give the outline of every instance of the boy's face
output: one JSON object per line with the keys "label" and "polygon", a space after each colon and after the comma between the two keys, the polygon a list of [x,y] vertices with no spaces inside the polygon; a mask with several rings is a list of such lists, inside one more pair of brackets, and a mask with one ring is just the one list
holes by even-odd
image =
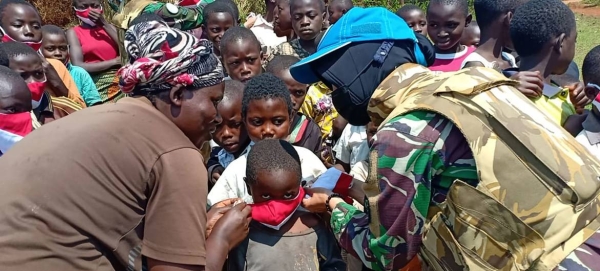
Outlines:
{"label": "boy's face", "polygon": [[226,45],[226,51],[222,57],[226,69],[230,77],[245,84],[248,81],[252,78],[262,73],[262,67],[261,62],[262,56],[262,52],[259,45],[243,40],[237,39]]}
{"label": "boy's face", "polygon": [[577,35],[576,29],[573,29],[569,35],[564,35],[564,37],[559,39],[559,44],[555,46],[555,51],[558,51],[559,55],[557,60],[556,67],[553,71],[553,74],[563,74],[567,71],[570,64],[573,60],[575,55],[575,50]]}
{"label": "boy's face", "polygon": [[9,67],[14,71],[21,75],[21,76],[25,81],[26,83],[39,82],[44,82],[46,79],[41,59],[38,55],[17,55],[9,60]]}
{"label": "boy's face", "polygon": [[226,12],[217,12],[209,15],[206,21],[205,25],[203,25],[203,31],[206,32],[208,40],[214,43],[214,49],[217,54],[220,54],[219,48],[221,39],[226,30],[234,26],[234,21],[232,15]]}
{"label": "boy's face", "polygon": [[455,6],[451,5],[437,4],[430,4],[430,5],[427,11],[427,28],[428,36],[431,38],[437,49],[441,51],[455,51],[461,40],[464,29],[471,21],[471,16],[466,14]]}
{"label": "boy's face", "polygon": [[3,87],[8,87],[11,89],[0,89],[0,114],[13,114],[18,113],[27,112],[32,110],[31,93],[29,89],[22,83],[17,85],[13,84],[3,84]]}
{"label": "boy's face", "polygon": [[291,116],[286,102],[280,98],[268,98],[270,99],[252,100],[248,105],[246,117],[244,121],[248,134],[248,135],[253,142],[258,142],[263,139],[272,138],[285,140],[289,136]]}
{"label": "boy's face", "polygon": [[288,1],[282,0],[277,0],[274,12],[274,32],[279,35],[283,35],[286,32],[292,30],[292,25],[290,11],[290,6]]}
{"label": "boy's face", "polygon": [[427,35],[427,21],[425,17],[425,16],[421,10],[411,10],[400,15],[404,19],[411,29],[418,33],[425,35]]}
{"label": "boy's face", "polygon": [[41,27],[42,25],[40,16],[33,7],[19,4],[10,4],[5,9],[1,21],[2,28],[7,35],[19,42],[40,42],[42,38],[42,34]]}
{"label": "boy's face", "polygon": [[479,46],[480,38],[480,29],[477,25],[472,24],[465,28],[461,40],[461,44],[468,46],[473,46],[477,47]]}
{"label": "boy's face", "polygon": [[333,4],[335,5],[329,5],[327,9],[328,10],[328,14],[329,24],[332,25],[334,24],[344,15],[345,11],[341,5],[337,4]]}
{"label": "boy's face", "polygon": [[226,151],[233,154],[238,154],[245,145],[247,143],[248,137],[247,133],[242,121],[241,110],[242,98],[241,100],[241,94],[233,97],[222,100],[217,107],[218,112],[222,119],[221,123],[217,125],[215,133],[213,135],[213,140]]}
{"label": "boy's face", "polygon": [[68,62],[69,58],[69,48],[67,40],[65,35],[44,33],[42,43],[42,53],[44,57],[49,58],[56,59],[64,63]]}
{"label": "boy's face", "polygon": [[301,0],[294,5],[290,7],[291,14],[292,18],[292,25],[295,32],[301,40],[313,40],[321,31],[325,14],[321,9],[318,0]]}
{"label": "boy's face", "polygon": [[259,170],[257,173],[257,179],[255,184],[249,187],[255,204],[272,200],[294,200],[299,193],[300,186],[299,181],[297,178],[297,174],[284,169],[278,170]]}
{"label": "boy's face", "polygon": [[287,87],[290,92],[291,99],[293,104],[294,113],[298,113],[307,95],[308,85],[300,83],[293,79],[291,75],[289,70],[283,70],[274,75],[278,77],[283,80]]}

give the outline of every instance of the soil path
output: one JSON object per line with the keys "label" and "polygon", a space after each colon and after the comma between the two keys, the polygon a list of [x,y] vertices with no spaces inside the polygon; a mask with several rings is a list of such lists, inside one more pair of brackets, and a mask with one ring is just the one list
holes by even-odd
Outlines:
{"label": "soil path", "polygon": [[589,16],[600,17],[600,6],[597,6],[583,3],[581,0],[564,0],[566,1],[562,1],[569,6],[575,13]]}

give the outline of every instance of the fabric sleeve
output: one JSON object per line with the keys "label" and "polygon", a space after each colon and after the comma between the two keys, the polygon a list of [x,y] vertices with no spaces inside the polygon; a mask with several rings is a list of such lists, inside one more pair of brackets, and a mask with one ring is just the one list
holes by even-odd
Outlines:
{"label": "fabric sleeve", "polygon": [[80,89],[82,96],[87,106],[91,106],[97,104],[102,103],[102,100],[95,84],[93,80],[87,71],[80,69],[79,72],[79,85],[81,85]]}
{"label": "fabric sleeve", "polygon": [[[246,160],[240,161],[236,159],[226,168],[219,179],[214,185],[208,195],[207,204],[211,206],[221,201],[232,198],[243,198],[247,195],[240,195],[240,194],[237,188],[239,184],[237,182],[243,182],[243,178],[237,175],[242,173],[242,176],[245,176],[245,166]],[[242,168],[241,163],[244,163]]]}
{"label": "fabric sleeve", "polygon": [[302,147],[296,147],[299,156],[301,161],[301,165],[303,181],[312,181],[325,172],[327,169],[322,162],[314,153],[307,149]]}
{"label": "fabric sleeve", "polygon": [[197,149],[189,148],[183,148],[163,154],[157,161],[152,170],[155,177],[155,183],[149,198],[145,218],[142,254],[147,257],[166,262],[190,265],[206,265],[206,259],[205,237],[207,218],[206,208],[207,186],[207,173],[201,155]]}
{"label": "fabric sleeve", "polygon": [[214,0],[203,0],[199,6],[195,8],[180,7],[170,3],[168,4],[156,2],[150,4],[144,9],[143,13],[155,13],[165,20],[170,27],[174,27],[184,31],[190,30],[201,27],[203,20],[203,10],[206,5],[216,1]]}
{"label": "fabric sleeve", "polygon": [[[331,225],[343,248],[363,261],[368,268],[375,270],[397,270],[405,266],[417,253],[421,244],[421,235],[427,216],[432,194],[431,189],[431,182],[433,174],[442,170],[443,164],[439,163],[446,154],[442,150],[443,144],[437,144],[440,139],[442,143],[445,139],[435,135],[435,122],[430,123],[421,119],[407,119],[402,119],[403,123],[398,123],[393,120],[380,129],[374,138],[372,149],[378,152],[377,167],[377,176],[379,176],[380,197],[377,202],[379,219],[378,223],[381,230],[379,238],[370,231],[369,223],[370,217],[353,206],[342,202],[332,211]],[[398,131],[404,124],[407,131]],[[365,202],[365,211],[370,207],[369,203]]]}
{"label": "fabric sleeve", "polygon": [[344,129],[339,139],[332,150],[335,152],[335,158],[340,161],[347,164],[350,164],[350,160],[351,152],[349,148],[349,141],[351,134],[351,125],[347,125]]}
{"label": "fabric sleeve", "polygon": [[334,235],[327,228],[323,227],[322,229],[317,230],[317,250],[319,257],[319,271],[343,271],[347,270],[347,264],[343,259],[341,255],[341,250],[336,240]]}
{"label": "fabric sleeve", "polygon": [[86,106],[85,102],[82,97],[79,91],[75,82],[69,72],[64,65],[64,64],[57,60],[53,59],[46,59],[53,67],[56,71],[61,79],[68,90],[68,98],[72,100],[84,109]]}

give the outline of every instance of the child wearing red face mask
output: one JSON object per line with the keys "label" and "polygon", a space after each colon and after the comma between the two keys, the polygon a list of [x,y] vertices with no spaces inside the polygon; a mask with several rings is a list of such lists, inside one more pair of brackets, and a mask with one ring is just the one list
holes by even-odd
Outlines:
{"label": "child wearing red face mask", "polygon": [[230,252],[228,260],[228,270],[268,271],[275,270],[294,270],[298,265],[304,270],[346,270],[346,265],[342,260],[337,242],[334,236],[317,216],[304,210],[299,206],[306,194],[300,185],[302,177],[300,158],[295,148],[288,142],[278,139],[265,139],[255,144],[248,155],[248,161],[245,180],[253,199],[252,210],[252,221],[249,227],[249,235],[244,241]]}
{"label": "child wearing red face mask", "polygon": [[104,19],[102,6],[99,0],[73,0],[73,8],[76,15],[80,21],[80,25],[73,27],[66,32],[70,50],[71,63],[84,69],[91,75],[103,102],[115,102],[125,96],[119,89],[116,71],[121,65],[117,43],[118,37],[116,28]]}

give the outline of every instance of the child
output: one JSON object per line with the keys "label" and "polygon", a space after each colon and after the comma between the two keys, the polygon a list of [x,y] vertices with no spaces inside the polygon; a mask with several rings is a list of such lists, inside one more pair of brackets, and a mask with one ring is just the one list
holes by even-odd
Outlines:
{"label": "child", "polygon": [[238,81],[228,80],[225,83],[224,97],[217,107],[218,113],[222,119],[221,123],[217,125],[215,132],[213,134],[213,139],[219,147],[213,149],[210,159],[207,164],[210,183],[211,187],[218,180],[225,168],[241,155],[245,154],[249,149],[250,140],[243,124],[241,113],[242,97],[244,88],[244,84]]}
{"label": "child", "polygon": [[600,160],[600,46],[595,46],[586,56],[583,62],[582,71],[583,80],[586,86],[586,95],[589,99],[593,100],[592,105],[592,109],[583,123],[583,130],[576,136],[576,140],[588,149],[594,155]]}
{"label": "child", "polygon": [[[31,4],[23,0],[2,0],[0,3],[0,25],[2,37],[1,39],[4,43],[12,41],[19,42],[31,47],[34,51],[38,51],[41,47],[42,33],[41,29],[42,21],[37,9]],[[49,88],[53,90],[56,95],[64,96],[70,99],[80,107],[86,107],[74,81],[64,65],[60,61],[52,59],[43,59],[51,65],[45,65],[44,69],[48,76],[47,80]],[[13,27],[18,24],[21,27]]]}
{"label": "child", "polygon": [[286,37],[288,41],[293,40],[295,34],[292,27],[290,11],[290,0],[276,0],[276,6],[274,12],[274,30],[275,34],[279,37]]}
{"label": "child", "polygon": [[434,71],[450,72],[460,70],[463,62],[466,57],[476,49],[472,47],[465,46],[460,43],[464,29],[469,26],[472,18],[468,11],[468,7],[467,0],[431,0],[427,9],[427,29],[428,35],[435,45],[436,53],[436,61],[428,68]]}
{"label": "child", "polygon": [[512,49],[512,41],[510,38],[510,22],[516,9],[528,0],[507,0],[503,1],[491,0],[476,0],[474,3],[475,14],[481,31],[480,42],[478,48],[464,60],[462,67],[481,66],[503,70],[517,67],[517,63],[515,57],[504,50]]}
{"label": "child", "polygon": [[74,80],[81,95],[87,106],[90,106],[102,103],[102,100],[94,82],[89,73],[82,68],[74,65],[70,64],[69,46],[65,32],[60,27],[53,25],[44,25],[42,28],[43,39],[42,40],[42,51],[43,56],[49,59],[55,59],[60,61],[64,64]]}
{"label": "child", "polygon": [[480,42],[480,29],[478,25],[477,21],[473,21],[468,25],[470,26],[466,27],[461,38],[461,44],[471,47],[478,47]]}
{"label": "child", "polygon": [[292,20],[292,26],[298,38],[289,42],[283,43],[277,46],[268,60],[270,61],[275,55],[292,55],[301,59],[306,57],[315,52],[318,44],[314,40],[320,32],[326,15],[325,5],[323,0],[290,0],[290,13]]}
{"label": "child", "polygon": [[223,1],[215,1],[215,2],[208,4],[203,11],[203,16],[205,20],[202,25],[203,33],[206,33],[207,39],[214,43],[214,47],[213,45],[215,55],[221,57],[220,42],[222,38],[224,33],[230,28],[236,25],[236,21],[234,13],[227,3]]}
{"label": "child", "polygon": [[252,78],[262,73],[262,65],[261,61],[263,56],[260,43],[252,31],[242,27],[233,27],[224,33],[221,44],[220,50],[222,54],[222,61],[226,71],[231,79],[239,81],[245,84]]}
{"label": "child", "polygon": [[321,149],[322,142],[321,131],[320,127],[311,119],[300,113],[300,108],[303,104],[307,93],[308,85],[299,83],[292,78],[289,69],[293,64],[297,63],[299,59],[293,56],[277,56],[267,65],[267,72],[271,73],[281,79],[285,84],[289,92],[292,102],[293,110],[292,114],[293,116],[290,136],[289,140],[292,144],[304,147],[316,153]]}
{"label": "child", "polygon": [[506,75],[511,76],[518,72],[539,72],[543,81],[542,95],[530,97],[539,109],[549,115],[560,125],[564,125],[568,117],[575,114],[575,109],[569,98],[570,89],[556,85],[549,77],[553,74],[563,74],[568,68],[574,57],[575,44],[577,35],[575,17],[573,13],[565,4],[558,0],[531,0],[517,9],[511,22],[510,33],[515,49],[521,58],[520,67],[516,69],[507,70]]}
{"label": "child", "polygon": [[341,16],[342,16],[354,6],[352,0],[332,0],[327,7],[329,24],[332,25],[338,21]]}
{"label": "child", "polygon": [[19,73],[26,83],[31,92],[33,110],[38,120],[43,124],[65,116],[81,109],[79,105],[71,100],[56,93],[56,90],[48,83],[50,79],[44,68],[41,56],[30,47],[22,43],[16,42],[9,42],[7,43],[2,43],[1,47],[7,55],[9,59],[9,68]]}
{"label": "child", "polygon": [[268,271],[273,270],[346,270],[346,265],[342,260],[337,242],[333,234],[319,217],[299,207],[305,194],[301,184],[302,175],[301,164],[301,158],[295,148],[286,141],[274,139],[267,139],[255,144],[249,154],[244,181],[248,187],[253,200],[252,209],[252,220],[247,238],[229,253],[228,270]]}
{"label": "child", "polygon": [[403,19],[404,19],[411,29],[420,34],[427,35],[427,21],[425,15],[423,11],[419,6],[408,4],[403,6],[397,10],[396,14]]}
{"label": "child", "polygon": [[32,110],[31,97],[31,93],[21,76],[7,67],[0,66],[0,153],[0,157],[5,153],[16,143],[33,130],[31,111]]}
{"label": "child", "polygon": [[[285,85],[280,79],[269,73],[265,73],[255,77],[246,84],[242,100],[242,118],[248,134],[252,142],[256,143],[262,140],[271,138],[280,139],[287,139],[289,135],[293,110],[289,93]],[[247,155],[242,155],[227,167],[211,191],[208,196],[208,205],[210,206],[227,199],[240,198],[247,202],[252,204],[252,198],[249,194],[247,186],[244,181],[246,169]],[[313,152],[305,148],[295,146],[302,164],[302,181],[311,181],[327,170]]]}

